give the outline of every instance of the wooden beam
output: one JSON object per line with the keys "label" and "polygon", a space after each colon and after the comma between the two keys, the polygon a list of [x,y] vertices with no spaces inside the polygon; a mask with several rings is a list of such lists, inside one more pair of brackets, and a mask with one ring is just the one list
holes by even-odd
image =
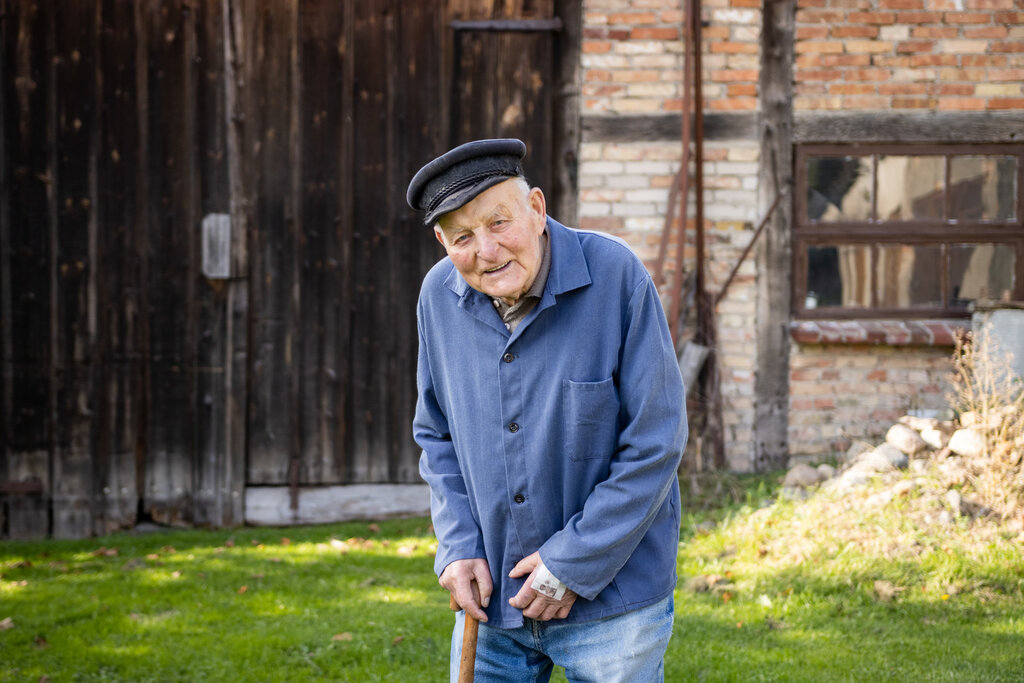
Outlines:
{"label": "wooden beam", "polygon": [[868,143],[891,142],[912,143],[995,143],[1024,142],[1024,112],[909,112],[872,111],[868,112],[802,112],[795,114],[793,129],[793,142],[797,144],[806,143],[832,143],[855,142]]}
{"label": "wooden beam", "polygon": [[550,189],[556,201],[549,209],[550,213],[565,225],[574,226],[578,224],[578,164],[581,133],[580,118],[580,92],[579,88],[580,50],[582,39],[582,0],[556,0],[555,11],[564,25],[556,43],[558,66],[552,104],[554,113],[553,138],[553,185]]}
{"label": "wooden beam", "polygon": [[[792,216],[791,202],[782,202],[772,216],[758,248],[756,305],[757,351],[755,382],[754,469],[761,472],[782,469],[788,460],[788,402],[789,346],[788,323],[790,318],[791,260],[790,236]],[[779,192],[791,182],[793,109],[792,98],[795,0],[774,0],[763,2],[760,84],[762,110],[759,191],[760,213],[765,214]]]}
{"label": "wooden beam", "polygon": [[[679,141],[682,124],[681,113],[659,113],[615,116],[601,115],[582,116],[581,132],[583,142],[628,142]],[[703,119],[704,140],[717,140],[755,139],[758,134],[757,112],[705,112]]]}

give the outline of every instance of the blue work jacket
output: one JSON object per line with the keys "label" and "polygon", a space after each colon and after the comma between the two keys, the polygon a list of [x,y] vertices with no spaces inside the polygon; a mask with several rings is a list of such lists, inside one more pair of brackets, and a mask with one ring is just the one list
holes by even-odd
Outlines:
{"label": "blue work jacket", "polygon": [[680,516],[677,470],[687,435],[683,386],[659,296],[645,267],[622,240],[603,234],[573,230],[547,218],[552,263],[541,300],[512,333],[508,332],[489,297],[469,287],[447,257],[434,266],[424,279],[418,303],[418,401],[413,425],[415,441],[421,446],[420,474],[430,486],[433,524],[439,542],[434,569],[439,575],[452,560],[486,558],[495,588],[487,612],[490,626],[509,628],[523,624],[522,612],[507,604],[526,580],[507,577],[517,562],[537,550],[548,569],[579,596],[567,620],[587,621],[638,609],[666,597],[674,587]]}

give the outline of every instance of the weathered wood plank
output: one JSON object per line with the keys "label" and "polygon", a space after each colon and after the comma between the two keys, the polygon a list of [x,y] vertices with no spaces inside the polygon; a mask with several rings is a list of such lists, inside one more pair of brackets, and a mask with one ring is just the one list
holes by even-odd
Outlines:
{"label": "weathered wood plank", "polygon": [[59,538],[85,537],[92,533],[93,464],[94,368],[96,314],[95,286],[96,190],[95,165],[98,144],[96,114],[96,12],[93,6],[71,3],[58,11],[55,22],[54,85],[56,167],[53,197],[57,200],[56,300],[53,367],[58,389],[53,457],[52,535]]}
{"label": "weathered wood plank", "polygon": [[[354,283],[352,278],[354,254],[356,172],[355,125],[345,125],[340,132],[339,167],[337,217],[334,222],[332,239],[337,246],[336,263],[326,273],[326,287],[332,292],[331,311],[328,318],[334,325],[333,329],[325,323],[325,371],[330,382],[325,412],[335,416],[333,428],[334,457],[334,469],[340,473],[340,482],[345,483],[354,481],[352,425],[353,339],[352,328],[354,293]],[[340,102],[341,120],[353,122],[356,98],[355,11],[354,3],[344,3],[344,13],[339,35],[338,52],[341,59],[340,79],[341,95]],[[327,334],[335,335],[331,341],[326,341]]]}
{"label": "weathered wood plank", "polygon": [[294,45],[294,0],[278,0],[271,3],[254,2],[245,4],[247,32],[246,82],[250,91],[244,114],[251,124],[247,129],[247,147],[244,152],[254,197],[254,211],[249,254],[251,273],[251,347],[248,482],[260,484],[287,483],[297,413],[292,379],[298,354],[296,331],[293,327],[298,284],[295,267],[297,215],[292,196],[293,149],[289,148],[293,97],[297,96],[293,79],[291,55]]}
{"label": "weathered wood plank", "polygon": [[386,373],[380,363],[386,363],[388,338],[386,301],[388,268],[392,267],[387,247],[390,231],[387,202],[381,200],[378,188],[388,187],[387,161],[388,123],[393,111],[387,88],[389,62],[394,59],[393,44],[388,42],[393,9],[390,0],[357,3],[354,18],[354,55],[372,54],[380,57],[359,63],[354,95],[352,121],[357,135],[353,141],[354,173],[358,185],[353,197],[352,269],[353,289],[351,326],[352,344],[352,402],[350,415],[352,435],[351,465],[352,483],[386,481],[388,429],[396,427],[388,424]]}
{"label": "weathered wood plank", "polygon": [[793,125],[793,143],[883,142],[922,143],[965,143],[1024,142],[1024,113],[1018,111],[996,112],[905,112],[873,111],[869,112],[800,112],[795,114]]}
{"label": "weathered wood plank", "polygon": [[299,478],[304,484],[341,484],[343,475],[336,453],[345,446],[336,442],[336,421],[344,417],[337,414],[337,346],[340,335],[347,333],[339,314],[335,284],[341,256],[338,235],[340,184],[351,179],[341,175],[340,164],[341,127],[332,123],[341,120],[344,79],[344,56],[345,6],[328,0],[308,0],[302,3],[298,29],[298,54],[302,77],[299,117],[301,132],[301,193],[299,203],[303,233],[299,244],[302,305],[298,336],[301,353],[301,462]]}
{"label": "weathered wood plank", "polygon": [[98,199],[96,204],[97,254],[95,262],[97,322],[95,361],[98,369],[96,383],[96,431],[93,465],[97,490],[92,532],[102,535],[135,524],[139,492],[136,485],[135,442],[138,435],[138,409],[141,398],[138,327],[139,295],[135,217],[136,208],[135,177],[139,168],[136,87],[136,60],[125,57],[135,55],[134,6],[117,0],[103,0],[97,32],[97,82],[100,86],[97,127],[100,143],[96,161]]}
{"label": "weathered wood plank", "polygon": [[226,169],[232,230],[232,280],[227,283],[225,322],[225,349],[227,354],[224,367],[225,423],[224,452],[220,464],[222,468],[220,476],[222,499],[220,508],[223,524],[231,526],[244,523],[244,493],[248,436],[247,407],[248,402],[249,338],[249,274],[248,241],[252,223],[250,189],[243,152],[246,139],[244,86],[246,45],[244,17],[236,0],[222,0],[224,53],[223,60]]}
{"label": "weathered wood plank", "polygon": [[[388,482],[419,482],[418,467],[419,450],[412,439],[411,428],[416,399],[415,377],[417,342],[415,307],[422,276],[444,254],[429,228],[423,226],[420,219],[399,200],[390,202],[395,233],[391,241],[396,267],[390,295],[394,344],[389,380],[394,428],[390,434]],[[392,197],[403,198],[408,182],[419,167],[432,156],[435,142],[444,134],[444,111],[434,104],[442,91],[441,62],[434,41],[424,39],[426,29],[439,30],[445,17],[439,3],[422,3],[399,13],[396,35],[396,69],[393,73],[396,118],[393,127],[396,142],[390,164]]]}
{"label": "weathered wood plank", "polygon": [[7,499],[7,535],[13,539],[41,538],[49,533],[50,462],[52,387],[50,367],[52,351],[50,325],[54,279],[51,274],[55,248],[52,233],[52,208],[48,196],[53,177],[50,97],[53,73],[49,51],[52,42],[46,4],[19,3],[10,5],[2,25],[4,73],[10,76],[3,79],[4,157],[7,161],[4,207],[6,263],[4,276],[9,284],[3,319],[3,366],[6,413],[0,477],[10,481],[41,481],[45,493],[40,496],[9,495]]}
{"label": "weathered wood plank", "polygon": [[[244,394],[238,394],[236,362],[242,365],[241,377],[244,381],[245,308],[238,312],[239,290],[244,294],[247,283],[238,277],[235,232],[242,229],[232,211],[228,156],[230,120],[227,108],[228,90],[239,87],[235,80],[227,78],[227,56],[234,43],[227,39],[223,0],[203,0],[194,6],[196,35],[196,70],[194,75],[198,182],[198,206],[201,217],[220,215],[227,217],[225,279],[211,280],[201,278],[196,290],[197,335],[196,340],[196,456],[194,476],[193,518],[196,525],[230,527],[243,523],[244,459],[244,432],[240,440],[238,432],[244,429]],[[243,315],[241,328],[242,358],[236,361],[236,345],[240,341],[236,316]]]}
{"label": "weathered wood plank", "polygon": [[191,523],[195,436],[194,373],[194,294],[197,260],[196,200],[193,173],[195,137],[193,111],[192,61],[194,56],[194,21],[180,0],[143,6],[143,28],[147,44],[145,117],[147,193],[144,249],[147,257],[143,281],[149,305],[143,314],[148,319],[148,416],[143,495],[146,512],[159,523],[178,525]]}
{"label": "weathered wood plank", "polygon": [[[12,344],[12,331],[10,325],[12,291],[10,277],[11,258],[10,247],[10,192],[8,177],[8,151],[7,104],[9,100],[7,84],[15,79],[8,74],[6,47],[12,40],[8,23],[0,21],[0,482],[7,482],[7,466],[9,455],[12,426],[12,382],[10,356]],[[6,507],[0,498],[0,537],[4,536],[6,525]],[[0,0],[0,11],[7,15],[6,1]]]}
{"label": "weathered wood plank", "polygon": [[[787,326],[790,319],[791,255],[790,239],[792,220],[791,202],[783,201],[774,213],[760,242],[757,254],[757,371],[755,375],[755,441],[754,466],[757,471],[770,471],[784,467],[788,459],[788,414],[789,336]],[[793,113],[792,106],[793,58],[792,50],[795,18],[795,0],[779,0],[765,4],[761,40],[762,63],[760,77],[762,117],[759,193],[759,205],[763,214],[771,206],[777,193],[786,189],[791,181]]]}
{"label": "weathered wood plank", "polygon": [[[584,115],[580,123],[582,140],[586,142],[633,142],[656,141],[679,141],[682,123],[681,113],[659,113],[609,116],[605,115]],[[722,140],[755,139],[758,135],[758,114],[753,112],[704,112],[704,140]]]}

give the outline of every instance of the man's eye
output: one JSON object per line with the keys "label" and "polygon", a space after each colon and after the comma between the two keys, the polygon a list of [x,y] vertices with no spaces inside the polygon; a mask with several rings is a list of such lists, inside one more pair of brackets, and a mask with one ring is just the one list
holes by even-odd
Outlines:
{"label": "man's eye", "polygon": [[462,244],[466,243],[470,239],[468,235],[463,234],[455,238],[454,243],[457,244]]}

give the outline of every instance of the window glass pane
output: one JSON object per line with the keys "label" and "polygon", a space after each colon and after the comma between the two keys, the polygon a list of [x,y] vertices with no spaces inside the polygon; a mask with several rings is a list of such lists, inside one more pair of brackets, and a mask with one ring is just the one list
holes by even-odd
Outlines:
{"label": "window glass pane", "polygon": [[826,246],[812,246],[807,249],[808,264],[805,308],[830,307],[843,307],[866,308],[871,306],[870,276],[870,267],[871,250],[869,245],[830,245]]}
{"label": "window glass pane", "polygon": [[893,245],[879,245],[875,269],[878,306],[882,308],[943,308],[941,280],[942,247],[938,245]]}
{"label": "window glass pane", "polygon": [[950,246],[950,300],[953,306],[962,307],[976,299],[1009,299],[1014,291],[1015,255],[1012,246],[997,244],[958,244]]}
{"label": "window glass pane", "polygon": [[837,156],[833,157],[810,157],[807,161],[807,219],[814,221],[865,221],[871,219],[872,173],[871,156]]}
{"label": "window glass pane", "polygon": [[1017,179],[1017,158],[1011,156],[981,155],[975,156],[955,156],[951,158],[950,176],[951,188],[951,218],[958,220],[984,220],[1011,221],[1016,219]]}
{"label": "window glass pane", "polygon": [[880,156],[878,164],[878,219],[884,220],[943,219],[945,200],[944,194],[945,160],[940,156]]}

